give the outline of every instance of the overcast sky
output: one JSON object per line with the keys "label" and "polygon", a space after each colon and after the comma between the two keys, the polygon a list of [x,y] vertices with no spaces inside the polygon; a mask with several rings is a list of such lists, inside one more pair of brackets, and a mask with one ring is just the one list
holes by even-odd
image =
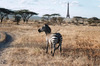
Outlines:
{"label": "overcast sky", "polygon": [[24,9],[28,9],[35,12],[39,13],[39,16],[41,16],[45,14],[48,14],[57,13],[61,14],[61,16],[65,17],[67,12],[67,2],[71,3],[70,4],[70,15],[71,17],[76,16],[91,17],[96,17],[100,18],[100,0],[0,0],[0,7],[6,8],[14,10]]}

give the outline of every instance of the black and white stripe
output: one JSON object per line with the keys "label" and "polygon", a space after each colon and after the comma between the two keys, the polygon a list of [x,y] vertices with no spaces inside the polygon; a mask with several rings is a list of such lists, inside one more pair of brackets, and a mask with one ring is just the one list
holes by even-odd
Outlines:
{"label": "black and white stripe", "polygon": [[[51,50],[52,56],[54,56],[55,50],[59,48],[60,48],[60,53],[62,50],[62,35],[59,33],[51,33],[51,28],[46,24],[41,28],[37,30],[40,32],[45,32],[46,36],[46,45],[47,45],[46,49],[46,53],[48,53],[48,47],[50,43],[51,45]],[[59,44],[57,48],[56,45],[56,44]],[[53,50],[53,51],[52,52],[52,50]]]}

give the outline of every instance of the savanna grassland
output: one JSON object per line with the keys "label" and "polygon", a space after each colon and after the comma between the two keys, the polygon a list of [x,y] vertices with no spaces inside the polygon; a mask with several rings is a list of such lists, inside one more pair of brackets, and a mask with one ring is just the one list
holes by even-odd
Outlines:
{"label": "savanna grassland", "polygon": [[[50,51],[50,46],[49,48],[49,52],[47,55],[45,52],[46,47],[45,36],[46,38],[45,33],[38,33],[37,29],[43,25],[44,24],[39,24],[31,23],[25,24],[21,23],[20,25],[10,24],[11,23],[6,23],[4,24],[0,24],[0,31],[4,33],[1,34],[5,34],[7,39],[6,38],[5,42],[2,42],[0,46],[1,46],[0,51],[0,65],[3,66],[100,66],[100,27],[98,26],[92,27],[94,26],[79,26],[71,25],[67,26],[63,25],[54,25],[56,26],[50,25],[50,26],[52,30],[52,33],[58,32],[62,34],[63,38],[63,41],[62,46],[63,50],[61,54],[60,54],[59,50],[56,50],[55,55],[54,57],[51,56]],[[2,45],[3,44],[5,45]]]}

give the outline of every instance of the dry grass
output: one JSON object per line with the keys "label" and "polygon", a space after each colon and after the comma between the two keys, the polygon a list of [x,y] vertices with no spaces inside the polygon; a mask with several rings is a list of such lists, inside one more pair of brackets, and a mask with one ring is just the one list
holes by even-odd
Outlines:
{"label": "dry grass", "polygon": [[60,32],[62,34],[63,38],[63,42],[62,47],[63,45],[63,51],[61,55],[59,52],[59,50],[57,50],[54,57],[51,56],[50,51],[50,49],[48,54],[45,53],[45,45],[46,47],[45,40],[45,34],[43,33],[38,33],[37,31],[40,26],[41,28],[41,25],[27,24],[23,24],[16,26],[18,25],[10,25],[10,27],[7,23],[4,27],[3,24],[0,28],[0,31],[5,31],[11,33],[15,35],[14,38],[15,38],[13,42],[10,45],[8,49],[11,50],[7,52],[7,56],[9,56],[10,57],[5,57],[6,60],[8,65],[13,66],[99,66],[100,64],[100,27],[96,27],[82,26],[57,26],[59,25],[54,26],[50,26],[52,30],[52,32]]}
{"label": "dry grass", "polygon": [[5,41],[6,39],[6,34],[4,32],[0,32],[0,43]]}

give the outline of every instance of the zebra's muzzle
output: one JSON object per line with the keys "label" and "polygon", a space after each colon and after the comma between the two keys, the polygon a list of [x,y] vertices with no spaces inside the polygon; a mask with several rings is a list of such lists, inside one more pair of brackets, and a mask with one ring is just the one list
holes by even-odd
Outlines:
{"label": "zebra's muzzle", "polygon": [[39,33],[42,32],[39,28],[38,31]]}

